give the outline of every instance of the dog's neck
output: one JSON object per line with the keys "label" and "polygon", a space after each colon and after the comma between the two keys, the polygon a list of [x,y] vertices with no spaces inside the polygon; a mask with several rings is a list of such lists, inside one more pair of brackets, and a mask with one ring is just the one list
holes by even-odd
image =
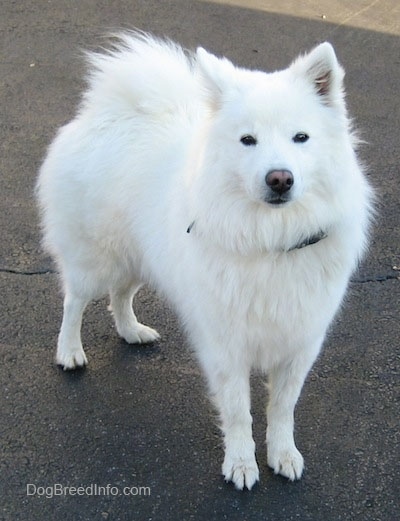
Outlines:
{"label": "dog's neck", "polygon": [[[289,252],[294,250],[301,249],[308,246],[313,245],[324,239],[328,236],[326,232],[320,231],[318,233],[308,237],[308,238],[297,244],[285,250],[281,250],[284,252]],[[193,221],[189,226],[187,229],[187,233],[191,233],[191,231],[195,223],[195,221]]]}

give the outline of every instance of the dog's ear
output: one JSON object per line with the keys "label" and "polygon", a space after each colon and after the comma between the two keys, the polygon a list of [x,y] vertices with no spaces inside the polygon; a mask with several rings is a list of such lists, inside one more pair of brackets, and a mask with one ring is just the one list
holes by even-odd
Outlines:
{"label": "dog's ear", "polygon": [[292,71],[296,74],[304,75],[308,81],[311,82],[316,93],[326,105],[336,105],[342,103],[343,99],[343,83],[344,71],[338,62],[332,44],[325,42],[316,47],[308,54],[295,61],[291,66]]}
{"label": "dog's ear", "polygon": [[203,80],[204,84],[214,103],[218,105],[220,104],[224,95],[230,90],[231,90],[235,83],[234,81],[236,68],[227,58],[219,58],[200,47],[196,50],[196,59],[197,69]]}

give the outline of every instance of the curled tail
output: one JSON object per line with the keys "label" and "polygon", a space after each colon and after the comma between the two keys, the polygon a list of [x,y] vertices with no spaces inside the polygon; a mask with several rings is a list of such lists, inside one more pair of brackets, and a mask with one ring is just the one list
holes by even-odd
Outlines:
{"label": "curled tail", "polygon": [[147,34],[138,32],[128,32],[116,36],[116,43],[107,51],[103,53],[87,53],[87,58],[90,66],[88,78],[89,88],[84,95],[81,112],[108,113],[114,117],[129,116],[133,111],[153,115],[177,111],[190,105],[200,96],[199,83],[196,79],[193,64],[193,57],[178,45],[168,40],[157,39]]}

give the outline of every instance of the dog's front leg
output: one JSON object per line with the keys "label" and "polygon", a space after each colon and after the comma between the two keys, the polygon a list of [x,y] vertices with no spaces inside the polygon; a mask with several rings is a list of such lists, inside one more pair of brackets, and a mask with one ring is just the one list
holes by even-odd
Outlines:
{"label": "dog's front leg", "polygon": [[304,463],[303,457],[296,447],[294,439],[294,409],[302,388],[305,379],[319,351],[321,342],[317,342],[312,349],[305,350],[299,353],[291,360],[280,364],[271,370],[269,374],[269,402],[267,410],[267,430],[268,464],[276,474],[280,474],[292,480],[300,479],[303,471]]}
{"label": "dog's front leg", "polygon": [[211,355],[202,361],[208,380],[212,399],[216,406],[220,415],[221,427],[224,436],[225,456],[222,471],[226,481],[232,481],[237,489],[241,490],[245,487],[250,490],[259,478],[259,472],[255,457],[255,445],[252,435],[252,418],[250,412],[250,393],[249,370],[243,362],[228,360],[224,357],[218,360]]}

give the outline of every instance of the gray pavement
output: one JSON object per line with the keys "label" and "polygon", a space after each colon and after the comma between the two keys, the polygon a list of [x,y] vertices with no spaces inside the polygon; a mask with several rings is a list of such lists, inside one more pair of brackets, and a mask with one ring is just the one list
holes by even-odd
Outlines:
{"label": "gray pavement", "polygon": [[[1,322],[0,337],[0,452],[0,520],[84,520],[209,520],[394,521],[400,513],[399,456],[399,320],[400,284],[395,266],[400,266],[399,158],[400,8],[398,0],[340,2],[336,0],[315,2],[147,0],[79,1],[44,0],[0,1],[0,226],[2,237],[0,245]],[[305,477],[295,484],[274,475],[267,467],[264,439],[265,420],[264,413],[265,391],[260,377],[253,377],[253,416],[261,483],[251,492],[238,493],[220,477],[221,442],[200,373],[179,326],[168,306],[144,289],[137,299],[138,316],[161,331],[163,341],[149,348],[127,346],[116,335],[104,301],[93,303],[86,313],[83,335],[90,363],[88,370],[65,373],[52,364],[61,313],[61,297],[51,261],[40,252],[36,209],[32,195],[37,170],[55,130],[73,115],[83,83],[79,49],[100,46],[105,30],[134,26],[170,37],[189,47],[203,46],[242,65],[269,70],[287,65],[297,54],[324,40],[332,41],[345,68],[349,108],[367,144],[360,151],[380,196],[379,211],[370,253],[354,278],[347,301],[329,336],[324,351],[308,379],[297,409],[297,442],[306,459]],[[47,496],[59,491],[55,486],[86,487],[85,496],[71,493],[48,498],[40,487],[48,487]]]}

